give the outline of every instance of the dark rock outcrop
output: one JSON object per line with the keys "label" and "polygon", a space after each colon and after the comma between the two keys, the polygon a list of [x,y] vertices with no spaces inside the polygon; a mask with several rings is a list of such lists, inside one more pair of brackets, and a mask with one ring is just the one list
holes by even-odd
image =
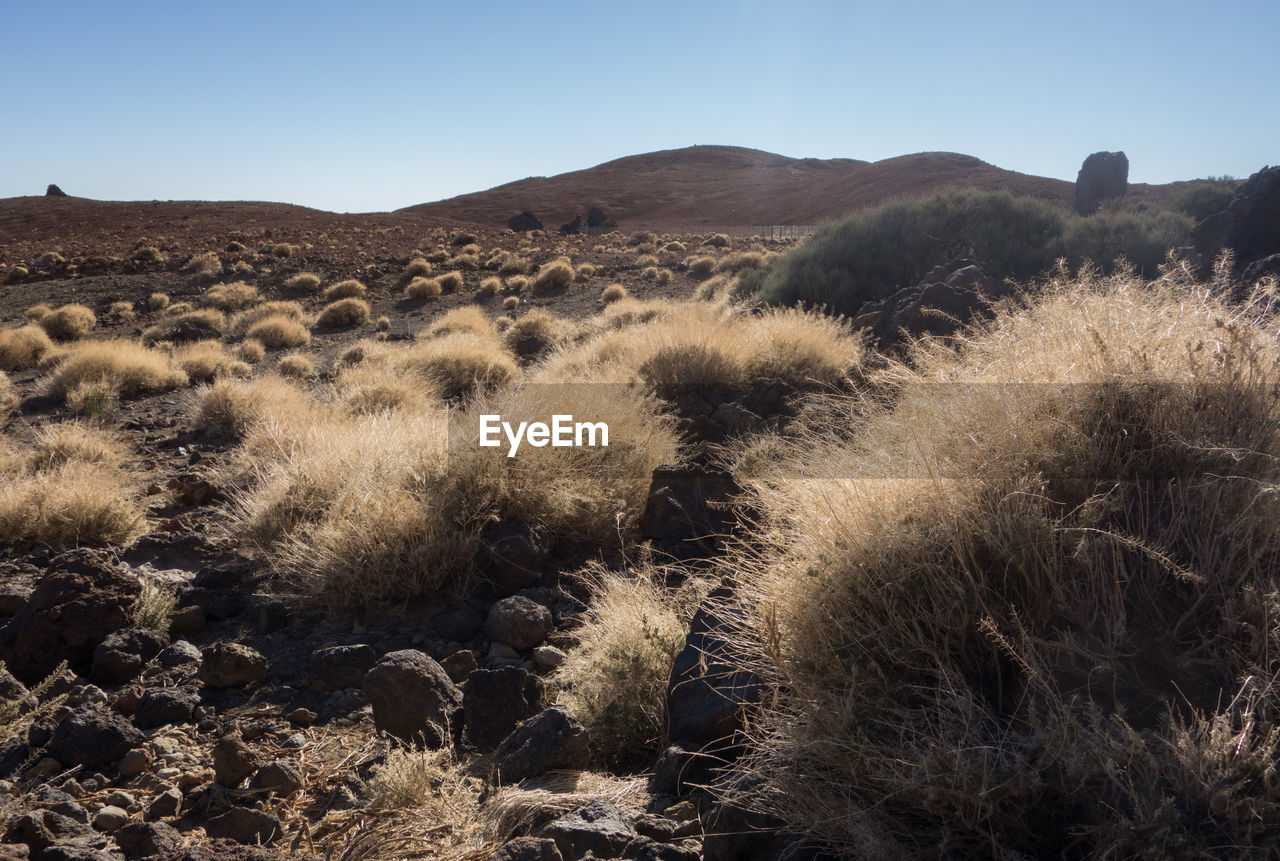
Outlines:
{"label": "dark rock outcrop", "polygon": [[1126,191],[1129,166],[1127,156],[1122,152],[1096,152],[1087,157],[1079,170],[1075,186],[1074,207],[1077,214],[1088,215],[1096,211],[1103,201],[1124,196]]}
{"label": "dark rock outcrop", "polygon": [[45,196],[52,197],[66,197],[68,196],[57,184],[48,184]]}
{"label": "dark rock outcrop", "polygon": [[141,671],[142,667],[169,644],[168,636],[148,628],[140,627],[130,627],[113,632],[95,648],[91,675],[95,683],[102,685],[119,685],[131,680]]}
{"label": "dark rock outcrop", "polygon": [[465,715],[466,737],[475,748],[485,752],[495,750],[521,721],[533,715],[541,708],[542,686],[538,677],[519,667],[510,666],[493,669],[478,669],[471,672],[463,686],[463,710]]}
{"label": "dark rock outcrop", "polygon": [[493,597],[505,597],[534,584],[540,577],[553,545],[553,538],[545,527],[531,525],[518,521],[499,521],[486,528],[481,538],[481,546],[477,556],[478,566]]}
{"label": "dark rock outcrop", "polygon": [[1239,188],[1225,210],[1202,221],[1193,231],[1193,240],[1202,260],[1202,275],[1207,275],[1218,255],[1225,249],[1233,250],[1236,274],[1245,271],[1254,262],[1280,252],[1280,166],[1268,166],[1250,176]]}
{"label": "dark rock outcrop", "polygon": [[987,311],[994,301],[1009,295],[1010,287],[997,285],[977,266],[965,260],[951,264],[936,267],[928,273],[919,285],[901,290],[884,300],[863,305],[853,320],[853,327],[870,329],[872,345],[882,352],[891,352],[913,339],[925,336],[945,337],[951,335]]}
{"label": "dark rock outcrop", "polygon": [[87,704],[73,710],[59,723],[47,745],[46,754],[68,768],[78,765],[91,770],[100,770],[114,765],[131,749],[145,743],[145,736],[123,717],[99,705]]}
{"label": "dark rock outcrop", "polygon": [[599,859],[619,858],[639,836],[635,830],[632,817],[616,805],[608,801],[597,799],[587,803],[551,823],[543,829],[542,835],[554,840],[562,855],[568,858],[583,858],[589,854]]}
{"label": "dark rock outcrop", "polygon": [[503,784],[510,784],[554,770],[583,770],[591,763],[588,735],[585,728],[575,720],[561,707],[552,707],[523,722],[499,745],[496,755],[498,775]]}
{"label": "dark rock outcrop", "polygon": [[576,235],[584,232],[585,224],[583,216],[581,213],[575,215],[571,221],[563,224],[559,227],[558,232],[563,235]]}
{"label": "dark rock outcrop", "polygon": [[527,211],[523,211],[517,215],[511,217],[507,222],[507,227],[516,232],[524,232],[543,229],[543,223],[531,212]]}
{"label": "dark rock outcrop", "polygon": [[377,661],[377,653],[371,646],[363,644],[325,647],[316,650],[311,654],[308,671],[310,687],[315,690],[326,693],[347,688],[359,687],[367,673]]}
{"label": "dark rock outcrop", "polygon": [[434,748],[446,745],[452,733],[460,729],[457,719],[462,705],[462,695],[440,664],[422,652],[410,649],[388,653],[369,670],[363,681],[363,691],[372,706],[375,727],[407,742],[424,744]]}

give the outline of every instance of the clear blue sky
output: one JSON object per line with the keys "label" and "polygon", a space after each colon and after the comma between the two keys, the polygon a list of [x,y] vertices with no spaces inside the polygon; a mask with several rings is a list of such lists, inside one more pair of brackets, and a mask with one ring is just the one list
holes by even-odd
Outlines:
{"label": "clear blue sky", "polygon": [[1242,177],[1280,158],[1280,66],[1274,53],[1280,13],[1278,0],[1203,2],[875,2],[532,2],[208,3],[2,0],[0,197],[42,193],[49,181],[76,195],[107,199],[251,199],[284,201],[340,211],[385,210],[484,189],[512,180],[584,168],[625,155],[698,144],[737,144],[798,157],[878,159],[932,149],[967,153],[1005,168],[1071,180],[1090,151],[1122,149],[1129,155],[1132,182],[1157,182],[1225,174]]}

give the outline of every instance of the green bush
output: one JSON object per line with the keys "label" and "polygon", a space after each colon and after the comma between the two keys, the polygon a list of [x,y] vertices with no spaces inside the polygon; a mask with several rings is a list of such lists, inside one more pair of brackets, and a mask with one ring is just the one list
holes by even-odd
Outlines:
{"label": "green bush", "polygon": [[1171,205],[1174,210],[1185,214],[1198,222],[1225,209],[1233,198],[1240,182],[1228,177],[1204,179],[1172,198]]}
{"label": "green bush", "polygon": [[1168,249],[1188,243],[1193,220],[1183,214],[1157,209],[1099,213],[1082,219],[1041,200],[997,192],[959,190],[930,197],[894,200],[821,227],[809,241],[763,268],[742,273],[737,286],[738,295],[753,295],[770,304],[824,305],[838,313],[854,315],[864,303],[880,300],[904,287],[915,285],[935,266],[965,257],[976,262],[994,281],[1030,279],[1048,271],[1061,256],[1075,268],[1090,261],[1108,272],[1118,258],[1127,258],[1144,276],[1154,276]]}

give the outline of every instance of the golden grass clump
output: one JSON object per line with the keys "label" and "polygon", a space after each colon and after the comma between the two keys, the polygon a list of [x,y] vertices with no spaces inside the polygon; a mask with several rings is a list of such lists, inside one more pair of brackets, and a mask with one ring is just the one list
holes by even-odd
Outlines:
{"label": "golden grass clump", "polygon": [[12,411],[16,408],[20,401],[17,391],[6,373],[0,370],[0,425],[2,425]]}
{"label": "golden grass clump", "polygon": [[512,255],[504,259],[500,265],[498,270],[500,275],[509,276],[526,276],[532,269],[532,262],[527,258]]}
{"label": "golden grass clump", "polygon": [[403,274],[403,278],[410,281],[416,278],[430,276],[433,270],[432,264],[427,260],[421,257],[415,257],[407,264]]}
{"label": "golden grass clump", "polygon": [[192,382],[206,382],[221,374],[228,373],[235,358],[227,353],[219,342],[213,341],[200,341],[182,346],[174,350],[173,357],[175,364],[184,371]]}
{"label": "golden grass clump", "polygon": [[705,277],[710,275],[716,270],[717,262],[716,258],[706,255],[694,257],[688,261],[688,269],[691,274],[697,277]]}
{"label": "golden grass clump", "polygon": [[222,271],[222,262],[215,252],[209,251],[193,255],[182,268],[182,272],[194,275],[199,278],[210,279],[216,278]]}
{"label": "golden grass clump", "polygon": [[494,330],[492,323],[484,312],[478,307],[470,305],[451,310],[432,323],[426,331],[426,337],[432,338],[439,337],[456,332],[472,332],[484,335],[491,335]]}
{"label": "golden grass clump", "polygon": [[73,341],[81,338],[96,325],[97,319],[92,310],[79,303],[70,303],[61,306],[40,317],[37,323],[52,339],[60,341]]}
{"label": "golden grass clump", "polygon": [[[235,534],[259,548],[273,570],[326,605],[348,611],[425,596],[460,595],[477,582],[475,559],[484,526],[498,516],[546,526],[566,548],[580,547],[593,552],[633,540],[654,467],[677,456],[677,437],[670,421],[660,415],[656,401],[636,389],[617,386],[507,388],[492,392],[454,413],[437,401],[423,407],[353,413],[341,402],[300,419],[255,422],[246,433],[239,457],[245,489],[234,502]],[[519,421],[565,413],[608,417],[611,445],[579,448],[531,448],[512,459],[503,450],[478,446],[479,415],[494,413]],[[457,341],[480,341],[490,357],[496,345],[474,335],[456,334],[426,344],[457,354]],[[405,361],[401,350],[388,348],[387,362]]]}
{"label": "golden grass clump", "polygon": [[279,376],[272,375],[251,381],[229,380],[223,379],[198,389],[195,393],[192,419],[196,428],[215,437],[228,440],[240,440],[255,423],[265,420],[280,422],[308,422],[315,411],[314,403],[303,391]]}
{"label": "golden grass clump", "polygon": [[142,336],[143,343],[149,345],[164,342],[178,343],[203,340],[218,340],[226,328],[226,318],[223,312],[215,308],[205,308],[197,310],[181,310],[180,305],[174,305],[153,325],[145,329]]}
{"label": "golden grass clump", "polygon": [[505,343],[510,350],[524,360],[534,359],[548,350],[558,341],[567,335],[572,327],[570,322],[541,309],[533,309],[519,317],[508,327],[504,334]]}
{"label": "golden grass clump", "polygon": [[11,457],[0,458],[0,542],[8,544],[44,543],[85,544],[126,543],[141,531],[144,518],[137,477],[123,465],[129,451],[116,434],[75,422],[47,426],[36,432],[30,444],[11,446]]}
{"label": "golden grass clump", "polygon": [[393,351],[374,343],[358,345],[360,349],[359,362],[343,361],[334,383],[335,401],[350,415],[373,414],[390,410],[409,410],[422,411],[432,405],[439,395],[438,390],[428,382],[406,372],[394,359],[405,352],[400,350]]}
{"label": "golden grass clump", "polygon": [[520,305],[520,297],[512,295],[513,296],[508,296],[504,299],[502,304],[504,309],[509,310],[513,310]]}
{"label": "golden grass clump", "polygon": [[393,323],[388,315],[381,315],[375,322],[375,331],[381,333],[389,332]]}
{"label": "golden grass clump", "polygon": [[438,278],[414,277],[404,289],[404,296],[409,299],[421,300],[438,297],[444,291]]}
{"label": "golden grass clump", "polygon": [[227,328],[228,334],[235,336],[243,336],[255,324],[270,317],[282,316],[305,325],[306,317],[300,304],[293,301],[268,301],[237,313],[231,318]]}
{"label": "golden grass clump", "polygon": [[456,271],[452,271],[443,273],[436,279],[444,292],[453,292],[462,288],[464,282],[462,274]]}
{"label": "golden grass clump", "polygon": [[665,699],[674,658],[684,646],[686,630],[674,596],[655,582],[650,570],[616,574],[596,565],[584,572],[593,592],[583,624],[574,631],[581,644],[558,669],[552,681],[563,690],[559,697],[571,714],[587,728],[596,759],[607,768],[625,771],[650,766],[659,750],[666,724]]}
{"label": "golden grass clump", "polygon": [[354,298],[361,299],[367,294],[367,287],[361,281],[354,279],[348,279],[335,283],[324,291],[323,297],[326,302],[332,302],[342,299]]}
{"label": "golden grass clump", "polygon": [[575,344],[562,346],[546,359],[538,378],[644,384],[668,396],[684,387],[741,389],[757,377],[776,377],[802,389],[823,389],[843,386],[847,375],[861,360],[862,344],[844,323],[821,314],[792,309],[752,315],[725,303],[685,302],[641,303],[627,298],[607,307],[600,315],[596,334]]}
{"label": "golden grass clump", "polygon": [[0,330],[0,370],[13,372],[25,370],[36,366],[46,354],[54,348],[53,342],[43,328],[33,325],[26,325],[19,328]]}
{"label": "golden grass clump", "polygon": [[52,307],[46,303],[38,303],[27,308],[24,312],[24,317],[29,321],[35,323],[52,311]]}
{"label": "golden grass clump", "polygon": [[333,302],[325,306],[316,318],[315,327],[320,328],[349,328],[362,325],[368,321],[370,314],[370,304],[361,298],[344,298]]}
{"label": "golden grass clump", "polygon": [[65,399],[69,391],[84,382],[105,381],[122,397],[131,398],[146,393],[164,391],[185,386],[190,382],[187,374],[176,364],[171,356],[161,351],[149,349],[131,341],[121,340],[83,342],[73,347],[53,371],[47,382],[48,393],[55,398]]}
{"label": "golden grass clump", "polygon": [[629,295],[625,287],[621,284],[615,283],[608,286],[602,291],[601,298],[601,302],[607,305],[618,301],[625,298]]}
{"label": "golden grass clump", "polygon": [[503,286],[502,281],[499,277],[495,276],[484,278],[480,283],[477,290],[477,295],[483,298],[487,298],[495,296],[501,292]]}
{"label": "golden grass clump", "polygon": [[282,376],[293,379],[308,379],[316,376],[316,357],[310,354],[300,353],[295,353],[281,357],[277,363],[276,370]]}
{"label": "golden grass clump", "polygon": [[750,723],[748,752],[725,791],[834,852],[895,857],[946,851],[959,857],[1212,857],[1221,852],[1267,854],[1280,823],[1272,775],[1280,736],[1280,694],[1273,668],[1280,641],[1275,598],[1280,534],[1280,351],[1274,299],[1261,293],[1230,306],[1206,287],[1168,278],[1146,285],[1127,273],[1105,279],[1087,273],[1075,280],[1059,275],[1023,307],[1008,306],[953,348],[927,342],[885,373],[885,404],[861,410],[863,429],[853,436],[814,434],[793,443],[778,470],[752,483],[761,526],[730,562],[748,611],[737,631],[740,660],[777,685]]}
{"label": "golden grass clump", "polygon": [[252,339],[246,339],[235,345],[231,352],[234,358],[248,364],[255,364],[261,361],[265,355],[265,346],[259,341]]}
{"label": "golden grass clump", "polygon": [[475,391],[504,386],[516,381],[521,375],[514,358],[494,336],[470,331],[457,331],[416,344],[408,350],[400,361],[402,366],[437,385],[443,397],[450,398],[469,395]]}
{"label": "golden grass clump", "polygon": [[318,274],[307,272],[302,272],[289,277],[284,283],[285,290],[300,295],[313,295],[319,292],[322,281]]}
{"label": "golden grass clump", "polygon": [[566,287],[573,282],[575,275],[574,269],[569,260],[563,257],[542,265],[532,283],[532,288],[536,294]]}
{"label": "golden grass clump", "polygon": [[743,251],[726,255],[717,261],[714,271],[721,272],[735,272],[745,269],[759,269],[766,265],[768,257],[761,251]]}
{"label": "golden grass clump", "polygon": [[146,303],[149,310],[154,312],[163,310],[169,306],[171,300],[167,293],[159,292],[154,292],[149,295]]}
{"label": "golden grass clump", "polygon": [[587,263],[582,263],[577,267],[575,275],[576,279],[580,281],[588,281],[595,276],[597,269],[593,264]]}
{"label": "golden grass clump", "polygon": [[506,284],[506,288],[514,293],[518,293],[522,291],[528,286],[529,280],[525,275],[516,275],[507,279]]}
{"label": "golden grass clump", "polygon": [[246,336],[259,342],[269,349],[297,348],[310,344],[310,332],[302,322],[292,316],[284,314],[271,314],[252,324],[246,331]]}
{"label": "golden grass clump", "polygon": [[262,300],[257,288],[242,281],[225,284],[215,284],[206,291],[201,300],[203,304],[225,312],[231,312],[238,311],[256,304]]}

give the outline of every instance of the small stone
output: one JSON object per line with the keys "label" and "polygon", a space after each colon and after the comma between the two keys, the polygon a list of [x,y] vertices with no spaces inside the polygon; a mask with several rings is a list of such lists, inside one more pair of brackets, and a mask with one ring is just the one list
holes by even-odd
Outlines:
{"label": "small stone", "polygon": [[169,630],[172,636],[185,636],[197,634],[204,630],[207,624],[206,613],[201,606],[195,604],[176,609],[171,616]]}
{"label": "small stone", "polygon": [[156,660],[161,666],[170,668],[201,663],[202,658],[200,650],[191,643],[185,640],[178,640],[164,649],[156,656]]}
{"label": "small stone", "polygon": [[93,818],[93,826],[96,830],[109,833],[114,831],[128,823],[130,817],[126,810],[112,805],[107,805],[100,809]]}
{"label": "small stone", "polygon": [[455,684],[460,684],[465,681],[470,673],[479,666],[474,652],[468,649],[462,649],[447,656],[440,663]]}
{"label": "small stone", "polygon": [[180,812],[183,800],[183,793],[176,787],[171,787],[156,796],[148,807],[146,818],[151,821],[173,817],[177,816]]}
{"label": "small stone", "polygon": [[563,861],[563,856],[553,839],[526,836],[512,839],[490,855],[489,861]]}
{"label": "small stone", "polygon": [[25,772],[24,777],[31,782],[44,782],[60,773],[63,769],[61,763],[51,757],[43,757]]}
{"label": "small stone", "polygon": [[182,841],[180,833],[165,822],[144,822],[128,824],[119,829],[113,836],[127,859],[139,859],[165,855],[179,848]]}
{"label": "small stone", "polygon": [[130,793],[120,790],[114,790],[105,797],[105,804],[118,807],[125,810],[130,811],[134,810],[138,805],[137,799]]}
{"label": "small stone", "polygon": [[237,643],[219,642],[202,649],[202,663],[199,674],[202,681],[211,686],[220,688],[235,687],[262,681],[266,676],[268,665],[267,659],[253,648]]}
{"label": "small stone", "polygon": [[265,790],[281,796],[290,796],[302,788],[304,780],[302,767],[298,761],[290,759],[279,759],[265,763],[252,778],[249,785],[250,789]]}
{"label": "small stone", "polygon": [[217,783],[228,788],[235,788],[258,768],[260,762],[255,752],[238,735],[226,735],[213,748],[213,763]]}
{"label": "small stone", "polygon": [[538,670],[542,672],[549,672],[553,671],[563,664],[567,657],[566,653],[560,649],[546,644],[533,650],[533,661]]}
{"label": "small stone", "polygon": [[547,607],[521,595],[514,595],[496,602],[490,609],[485,625],[486,632],[491,640],[508,645],[517,650],[529,649],[541,643],[552,629],[552,616]]}
{"label": "small stone", "polygon": [[520,660],[520,652],[507,644],[494,641],[490,646],[487,656],[490,661],[516,661]]}
{"label": "small stone", "polygon": [[297,708],[287,714],[286,719],[291,723],[297,726],[308,727],[312,726],[316,721],[318,716],[316,712],[306,708]]}

